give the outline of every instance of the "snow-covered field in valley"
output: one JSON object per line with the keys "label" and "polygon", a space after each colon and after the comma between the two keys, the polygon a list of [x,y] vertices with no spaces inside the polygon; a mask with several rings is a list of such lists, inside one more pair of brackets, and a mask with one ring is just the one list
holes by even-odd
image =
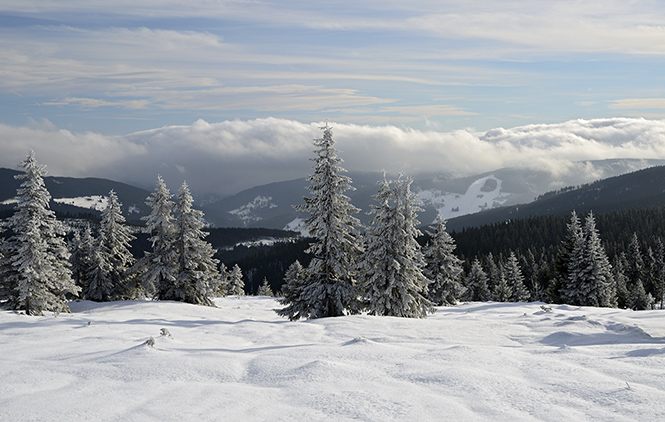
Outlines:
{"label": "snow-covered field in valley", "polygon": [[262,297],[217,298],[218,309],[172,302],[71,302],[72,314],[31,317],[7,311],[0,312],[0,421],[343,421],[347,420],[398,421],[665,421],[665,311],[633,311],[553,305],[549,311],[538,304],[472,303],[441,309],[424,320],[386,317],[356,316],[292,322],[280,318],[271,310],[279,306],[275,299]]}

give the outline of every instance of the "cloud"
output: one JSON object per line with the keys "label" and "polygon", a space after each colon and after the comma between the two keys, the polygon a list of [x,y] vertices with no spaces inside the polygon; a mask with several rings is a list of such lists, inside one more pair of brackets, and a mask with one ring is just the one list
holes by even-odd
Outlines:
{"label": "cloud", "polygon": [[[36,122],[30,127],[14,127],[0,124],[0,143],[3,151],[0,166],[14,169],[31,148],[35,150],[39,161],[48,166],[49,174],[80,177],[89,176],[104,177],[152,189],[157,174],[162,174],[170,187],[175,188],[186,179],[195,192],[227,195],[261,184],[304,177],[311,173],[312,139],[321,137],[321,122],[305,123],[284,119],[267,118],[244,121],[237,120],[212,123],[201,120],[182,126],[169,126],[122,136],[108,136],[92,133],[74,133],[56,128],[48,121]],[[409,175],[433,172],[460,176],[480,173],[504,167],[519,167],[548,169],[555,175],[565,176],[573,162],[613,158],[636,158],[665,159],[665,121],[623,118],[574,120],[556,124],[538,124],[479,132],[467,129],[449,132],[423,131],[393,126],[371,126],[330,122],[346,169],[354,171],[402,171]],[[590,180],[599,175],[589,174]]]}

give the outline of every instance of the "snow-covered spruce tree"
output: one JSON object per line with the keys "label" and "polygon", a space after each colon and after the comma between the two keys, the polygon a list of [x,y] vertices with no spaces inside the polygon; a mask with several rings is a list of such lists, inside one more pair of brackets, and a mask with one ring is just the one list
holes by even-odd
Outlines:
{"label": "snow-covered spruce tree", "polygon": [[227,291],[227,295],[232,296],[244,296],[245,294],[243,276],[241,269],[238,264],[235,264],[230,273],[228,278]]}
{"label": "snow-covered spruce tree", "polygon": [[50,195],[44,184],[45,166],[40,166],[36,161],[34,151],[30,151],[26,159],[21,163],[24,173],[14,176],[20,180],[24,180],[17,191],[18,200],[14,214],[7,222],[13,234],[3,245],[3,263],[0,276],[8,288],[8,303],[13,309],[22,310],[29,315],[42,315],[44,311],[57,312],[68,312],[67,295],[77,295],[80,289],[76,286],[71,276],[69,253],[64,237],[66,232],[62,224],[57,220],[54,212],[49,209]]}
{"label": "snow-covered spruce tree", "polygon": [[264,277],[262,284],[259,287],[257,293],[258,296],[265,296],[272,297],[275,295],[274,294],[270,285],[268,282],[268,280]]}
{"label": "snow-covered spruce tree", "polygon": [[92,279],[84,292],[86,299],[98,301],[108,301],[132,299],[138,295],[138,288],[134,279],[129,273],[130,268],[136,261],[129,250],[131,241],[135,239],[125,224],[125,219],[122,213],[122,205],[118,200],[115,190],[110,190],[108,200],[108,205],[102,212],[98,242],[98,252],[94,258],[97,268],[93,269]]}
{"label": "snow-covered spruce tree", "polygon": [[202,239],[208,234],[202,230],[205,224],[203,218],[203,212],[192,208],[193,199],[185,181],[181,187],[177,198],[174,248],[177,261],[177,272],[174,282],[170,284],[165,281],[166,288],[160,290],[160,300],[173,300],[209,306],[215,306],[211,298],[214,297],[220,282],[220,274],[218,269],[219,261],[213,257],[216,252],[209,243]]}
{"label": "snow-covered spruce tree", "polygon": [[462,300],[473,301],[487,301],[491,299],[491,293],[488,286],[488,277],[483,269],[479,260],[475,258],[471,266],[469,273],[465,279],[465,284],[466,290],[462,296]]}
{"label": "snow-covered spruce tree", "polygon": [[304,286],[305,271],[300,262],[297,260],[289,266],[286,271],[283,279],[284,283],[282,286],[282,297],[278,300],[280,304],[287,306],[279,311],[293,320],[297,320],[302,317],[307,317],[303,313],[309,309],[309,305],[303,302],[304,299],[302,293]]}
{"label": "snow-covered spruce tree", "polygon": [[651,294],[646,292],[641,280],[638,279],[635,283],[631,288],[629,296],[628,307],[634,310],[645,310],[652,309],[655,301]]}
{"label": "snow-covered spruce tree", "polygon": [[301,293],[302,297],[297,299],[300,305],[297,310],[288,306],[275,312],[290,319],[331,317],[360,312],[356,287],[356,279],[357,261],[362,249],[358,229],[360,221],[352,215],[360,211],[350,203],[350,198],[344,193],[353,189],[350,178],[342,173],[347,171],[341,167],[342,159],[337,156],[331,127],[326,125],[323,129],[323,138],[314,140],[316,155],[314,159],[314,173],[309,177],[311,197],[304,197],[305,204],[297,207],[299,211],[311,213],[304,223],[310,235],[316,239],[306,251],[313,256],[309,265],[304,272],[304,285]]}
{"label": "snow-covered spruce tree", "polygon": [[426,264],[424,271],[425,276],[431,281],[428,287],[428,299],[435,305],[455,305],[464,293],[465,289],[461,282],[462,270],[462,261],[453,254],[456,247],[454,240],[446,231],[446,222],[441,216],[437,216],[435,229],[433,233],[428,233],[431,237],[430,241],[424,249],[423,253]]}
{"label": "snow-covered spruce tree", "polygon": [[420,246],[416,240],[422,233],[416,228],[419,223],[416,213],[421,209],[416,205],[415,197],[410,190],[411,180],[400,179],[392,182],[386,181],[384,173],[384,179],[380,184],[379,191],[375,197],[379,205],[373,205],[372,213],[374,217],[367,234],[360,287],[366,302],[367,309],[370,314],[403,317],[413,317],[424,318],[427,314],[433,312],[432,304],[426,297],[430,282],[424,274],[425,261]]}
{"label": "snow-covered spruce tree", "polygon": [[530,293],[524,283],[524,277],[521,271],[518,259],[513,251],[510,251],[510,254],[506,262],[503,264],[506,281],[511,291],[510,301],[515,302],[521,302],[528,301],[530,297]]}
{"label": "snow-covered spruce tree", "polygon": [[158,176],[155,191],[147,199],[145,203],[151,207],[151,214],[143,218],[146,222],[146,228],[152,235],[149,239],[152,245],[152,251],[146,252],[136,265],[137,271],[140,276],[142,286],[148,295],[162,300],[168,294],[175,283],[178,270],[178,259],[175,248],[176,222],[173,212],[175,204],[172,200],[172,196],[161,176]]}
{"label": "snow-covered spruce tree", "polygon": [[591,211],[586,217],[581,239],[573,250],[569,262],[569,274],[566,282],[563,296],[569,304],[584,306],[616,307],[616,292],[612,269],[604,249],[601,244],[600,237],[595,225],[595,219]]}
{"label": "snow-covered spruce tree", "polygon": [[507,281],[504,270],[500,268],[497,281],[492,291],[492,297],[494,301],[501,302],[510,302],[512,295],[512,291]]}

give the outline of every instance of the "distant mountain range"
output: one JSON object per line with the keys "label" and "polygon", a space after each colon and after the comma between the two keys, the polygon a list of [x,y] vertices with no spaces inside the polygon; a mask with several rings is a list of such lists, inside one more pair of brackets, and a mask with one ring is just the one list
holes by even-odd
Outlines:
{"label": "distant mountain range", "polygon": [[[665,174],[658,178],[658,171],[665,173],[665,167],[648,168],[665,164],[665,160],[634,160],[622,159],[574,163],[560,171],[507,168],[463,178],[452,178],[442,175],[431,175],[415,178],[411,188],[424,207],[418,218],[424,224],[431,224],[438,213],[448,220],[448,228],[455,229],[534,215],[569,213],[573,209],[583,212],[587,210],[623,209],[652,204],[665,204]],[[198,207],[204,211],[206,220],[213,226],[301,230],[300,224],[306,216],[293,207],[303,203],[303,196],[309,195],[307,178],[293,180],[267,184],[243,191],[229,197]],[[49,177],[44,180],[53,199],[51,207],[57,211],[74,215],[81,213],[99,213],[106,205],[107,193],[113,188],[123,205],[123,213],[129,222],[140,223],[142,217],[149,214],[150,210],[145,201],[150,192],[127,184],[96,178]],[[378,173],[349,173],[355,190],[347,192],[353,204],[362,210],[357,216],[366,224],[372,218],[367,214],[382,175]],[[18,171],[0,168],[0,211],[11,209],[20,181],[14,179]],[[565,186],[573,186],[557,194],[547,193]],[[578,189],[573,188],[599,179],[603,180]]]}
{"label": "distant mountain range", "polygon": [[[52,197],[51,208],[58,212],[75,216],[82,213],[99,214],[106,206],[109,190],[114,190],[123,206],[123,214],[128,222],[141,223],[141,217],[150,214],[150,207],[146,205],[145,201],[150,192],[127,184],[99,178],[78,178],[46,176],[44,180],[47,188]],[[0,210],[8,210],[13,208],[18,187],[22,181],[14,178],[21,171],[0,168]]]}
{"label": "distant mountain range", "polygon": [[462,216],[448,221],[447,227],[451,230],[460,230],[466,227],[478,226],[537,216],[554,215],[569,215],[574,209],[581,217],[590,211],[596,213],[665,206],[665,166],[656,166],[634,172],[601,180],[573,189],[567,189],[548,193],[530,203],[492,209],[479,213]]}
{"label": "distant mountain range", "polygon": [[[611,177],[653,166],[665,164],[665,160],[604,160],[573,163],[566,169],[555,173],[549,170],[507,168],[463,178],[451,178],[443,176],[416,177],[411,189],[422,203],[424,210],[418,217],[423,224],[431,224],[438,214],[449,220],[483,211],[533,202],[537,197],[556,188],[578,185],[604,178]],[[207,219],[213,224],[220,227],[262,227],[299,230],[299,225],[306,216],[295,211],[294,206],[303,203],[303,196],[309,195],[307,188],[309,182],[305,178],[290,181],[273,183],[252,188],[203,207]],[[373,196],[377,191],[377,182],[383,177],[377,173],[348,173],[353,181],[354,191],[347,192],[353,204],[362,210],[358,217],[366,224],[372,217],[366,214],[373,202]]]}

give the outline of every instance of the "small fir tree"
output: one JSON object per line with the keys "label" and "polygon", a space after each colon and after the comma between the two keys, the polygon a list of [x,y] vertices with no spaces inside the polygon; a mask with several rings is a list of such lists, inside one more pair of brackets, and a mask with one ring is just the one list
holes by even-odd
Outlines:
{"label": "small fir tree", "polygon": [[305,272],[303,267],[300,262],[297,260],[287,268],[283,279],[284,283],[282,286],[282,298],[278,300],[281,305],[285,305],[285,308],[275,311],[279,314],[287,317],[291,320],[297,320],[302,317],[306,317],[309,308],[309,304],[304,302],[304,297],[302,293],[305,281]]}
{"label": "small fir tree", "polygon": [[653,309],[654,302],[655,302],[651,294],[647,293],[642,282],[638,279],[632,287],[630,291],[628,305],[629,308],[635,310],[644,310]]}
{"label": "small fir tree", "polygon": [[274,295],[273,291],[269,283],[268,282],[267,278],[264,277],[262,284],[259,287],[257,293],[258,296],[264,296],[273,297]]}
{"label": "small fir tree", "polygon": [[465,289],[461,282],[462,268],[462,261],[454,255],[455,245],[454,240],[446,231],[446,222],[441,216],[437,216],[436,221],[436,226],[434,232],[430,233],[431,239],[424,251],[424,257],[426,264],[424,274],[431,282],[428,287],[428,298],[434,305],[455,305],[464,293]]}
{"label": "small fir tree", "polygon": [[512,292],[510,287],[507,281],[504,271],[500,268],[497,282],[492,292],[493,294],[493,300],[499,302],[509,302],[512,296]]}
{"label": "small fir tree", "polygon": [[515,302],[521,302],[529,300],[530,296],[529,292],[524,284],[524,277],[522,274],[518,259],[513,251],[510,251],[510,254],[507,260],[504,264],[504,272],[507,283],[511,292],[510,301]]}
{"label": "small fir tree", "polygon": [[479,260],[476,257],[472,263],[470,271],[465,280],[465,284],[466,290],[462,297],[463,300],[472,301],[487,301],[491,299],[491,293],[488,287],[488,278]]}
{"label": "small fir tree", "polygon": [[228,286],[227,295],[242,296],[246,295],[244,290],[245,284],[243,280],[243,275],[241,269],[238,264],[235,264],[230,273],[229,278]]}
{"label": "small fir tree", "polygon": [[64,237],[66,233],[62,224],[57,220],[54,212],[49,209],[50,195],[44,184],[45,167],[38,164],[35,158],[34,151],[30,151],[25,161],[21,162],[24,172],[14,177],[23,181],[17,191],[18,201],[15,207],[15,214],[6,221],[14,234],[2,246],[3,250],[2,267],[0,275],[8,290],[7,297],[9,304],[13,309],[22,310],[29,315],[42,315],[44,311],[57,312],[68,312],[67,295],[76,296],[80,290],[72,280],[67,246]]}

